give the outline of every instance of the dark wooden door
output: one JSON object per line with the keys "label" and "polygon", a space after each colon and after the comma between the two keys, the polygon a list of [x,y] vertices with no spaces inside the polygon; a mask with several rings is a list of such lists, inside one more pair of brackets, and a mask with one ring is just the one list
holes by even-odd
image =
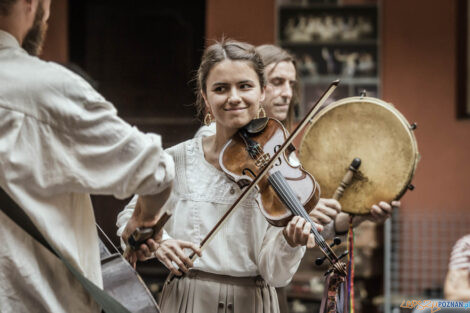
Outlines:
{"label": "dark wooden door", "polygon": [[[120,116],[143,131],[159,133],[162,137],[164,146],[168,147],[192,137],[201,123],[195,117],[196,112],[193,106],[195,99],[191,79],[198,67],[204,46],[205,0],[184,1],[180,0],[165,1],[70,0],[69,5],[69,26],[70,60],[95,86],[117,109]],[[122,209],[127,200],[118,200],[108,196],[94,196],[93,200],[97,222],[111,238],[114,243],[118,243],[115,224],[117,215]]]}

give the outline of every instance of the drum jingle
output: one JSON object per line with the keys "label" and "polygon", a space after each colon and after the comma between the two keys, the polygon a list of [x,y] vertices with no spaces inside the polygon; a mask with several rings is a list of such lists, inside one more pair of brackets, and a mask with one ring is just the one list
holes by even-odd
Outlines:
{"label": "drum jingle", "polygon": [[410,125],[403,115],[390,104],[378,99],[369,97],[351,97],[340,100],[329,105],[313,118],[301,141],[299,156],[301,163],[306,170],[312,173],[321,187],[321,193],[324,198],[332,196],[345,175],[351,162],[355,158],[360,158],[362,162],[352,181],[344,192],[340,201],[343,211],[354,214],[368,214],[372,205],[382,201],[390,202],[399,199],[411,185],[410,183],[416,169],[419,156],[416,139],[413,132],[417,125]]}

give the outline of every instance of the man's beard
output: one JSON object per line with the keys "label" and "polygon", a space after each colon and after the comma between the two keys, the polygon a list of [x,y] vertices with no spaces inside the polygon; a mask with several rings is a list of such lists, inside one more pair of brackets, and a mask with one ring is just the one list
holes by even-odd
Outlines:
{"label": "man's beard", "polygon": [[43,22],[44,13],[44,9],[41,2],[39,2],[34,21],[33,25],[28,32],[25,37],[22,44],[23,49],[29,53],[30,55],[37,56],[41,53],[47,29],[47,23]]}

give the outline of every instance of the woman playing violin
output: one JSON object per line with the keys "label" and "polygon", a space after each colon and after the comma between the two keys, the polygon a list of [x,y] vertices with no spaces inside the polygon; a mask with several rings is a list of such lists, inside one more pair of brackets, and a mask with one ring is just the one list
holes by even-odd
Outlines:
{"label": "woman playing violin", "polygon": [[[282,122],[288,130],[292,130],[294,122],[294,111],[295,107],[300,100],[299,81],[294,57],[285,50],[279,47],[267,44],[256,47],[256,51],[261,57],[265,66],[265,76],[267,80],[266,84],[265,97],[261,103],[268,117],[274,118]],[[341,211],[341,205],[336,199],[321,198],[317,205],[310,213],[311,218],[316,222],[324,226],[325,230],[321,234],[326,238],[332,238],[337,233],[345,233],[349,226],[350,215]],[[384,222],[391,214],[392,208],[400,208],[400,201],[394,201],[390,204],[382,201],[371,207],[369,215],[364,216],[356,216],[353,220],[353,225],[357,226],[366,219],[378,223]],[[215,123],[208,125],[201,127],[195,136],[209,136],[215,133],[216,129]],[[278,288],[278,296],[281,308],[281,312],[287,312],[287,298],[282,288]]]}
{"label": "woman playing violin", "polygon": [[[208,111],[207,119],[215,120],[217,134],[206,137],[200,137],[186,141],[167,150],[175,160],[176,171],[172,199],[168,205],[173,207],[173,216],[168,222],[161,242],[148,241],[135,252],[134,258],[143,259],[151,257],[154,250],[157,258],[177,276],[165,284],[161,302],[161,312],[205,312],[209,313],[222,311],[241,312],[280,312],[274,287],[287,285],[296,271],[305,250],[304,245],[313,246],[314,239],[310,232],[310,224],[300,217],[294,217],[285,228],[272,227],[265,219],[257,206],[254,193],[241,203],[200,257],[192,264],[182,249],[188,248],[199,254],[198,244],[213,227],[241,193],[240,188],[222,172],[219,163],[219,155],[224,145],[240,128],[256,118],[265,95],[264,67],[261,59],[251,44],[232,41],[223,41],[208,47],[204,53],[197,77],[199,94],[198,109]],[[134,199],[119,216],[118,223],[121,231],[132,214]],[[180,277],[182,271],[187,274]]]}
{"label": "woman playing violin", "polygon": [[[294,123],[294,108],[300,99],[297,72],[295,58],[285,50],[274,45],[265,44],[256,47],[256,51],[261,57],[265,66],[266,88],[265,93],[265,97],[261,103],[268,117],[274,118],[282,122],[290,131]],[[345,233],[349,226],[349,214],[341,212],[341,206],[339,202],[333,199],[325,198],[321,198],[315,209],[310,212],[310,215],[314,221],[326,226],[323,235],[327,238],[331,238],[337,233]],[[369,220],[380,224],[390,217],[392,208],[398,209],[400,206],[400,201],[393,201],[390,204],[382,201],[371,207],[369,215],[361,216],[357,216],[352,220],[355,227],[365,220]],[[208,136],[215,133],[215,123],[201,127],[198,131],[195,136]]]}

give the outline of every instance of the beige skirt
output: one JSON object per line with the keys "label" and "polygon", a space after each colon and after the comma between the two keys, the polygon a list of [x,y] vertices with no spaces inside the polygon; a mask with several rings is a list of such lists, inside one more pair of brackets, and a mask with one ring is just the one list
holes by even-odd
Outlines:
{"label": "beige skirt", "polygon": [[267,285],[263,279],[259,276],[255,277],[236,277],[209,273],[195,270],[192,270],[181,278],[175,277],[170,281],[166,281],[163,291],[160,306],[162,313],[279,313],[279,308],[278,301],[275,289]]}

